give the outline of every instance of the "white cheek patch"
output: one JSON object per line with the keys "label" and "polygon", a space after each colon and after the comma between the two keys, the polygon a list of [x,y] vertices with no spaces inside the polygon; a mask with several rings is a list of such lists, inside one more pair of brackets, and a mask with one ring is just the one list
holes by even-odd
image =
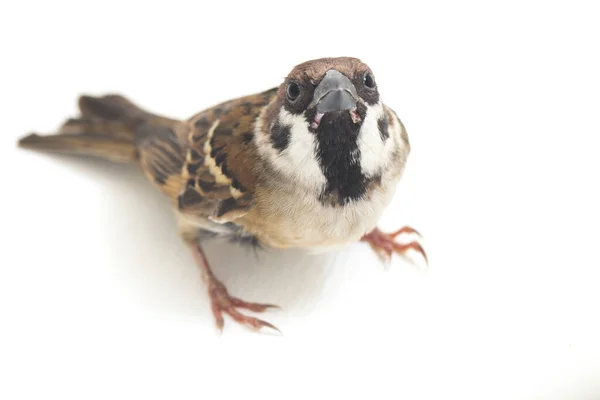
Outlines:
{"label": "white cheek patch", "polygon": [[358,139],[358,147],[360,151],[360,161],[363,174],[370,176],[380,173],[381,171],[388,163],[392,154],[395,140],[389,137],[384,141],[381,137],[378,124],[379,118],[386,118],[383,106],[380,102],[371,106],[367,106],[367,112]]}
{"label": "white cheek patch", "polygon": [[316,158],[316,140],[313,134],[309,132],[307,123],[304,115],[294,115],[283,109],[282,108],[278,116],[279,123],[283,126],[290,127],[289,145],[281,152],[273,148],[268,139],[268,135],[262,132],[262,123],[257,123],[255,136],[257,143],[259,149],[263,155],[267,156],[271,164],[280,172],[291,178],[295,182],[305,187],[308,187],[316,191],[320,192],[326,183],[326,179],[321,170]]}
{"label": "white cheek patch", "polygon": [[303,115],[294,115],[284,110],[281,110],[279,116],[280,123],[290,127],[290,141],[288,146],[281,154],[279,158],[289,173],[296,174],[297,179],[311,186],[320,188],[326,183],[326,179],[316,158],[316,138],[308,129],[308,123]]}

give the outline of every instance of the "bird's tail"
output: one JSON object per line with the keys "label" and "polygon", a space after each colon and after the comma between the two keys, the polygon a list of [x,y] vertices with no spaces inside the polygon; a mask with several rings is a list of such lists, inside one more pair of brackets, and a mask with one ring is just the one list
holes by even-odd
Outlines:
{"label": "bird's tail", "polygon": [[79,100],[79,107],[81,115],[77,118],[67,120],[61,127],[57,134],[49,135],[31,134],[19,140],[19,146],[36,150],[81,155],[101,158],[116,162],[133,162],[137,161],[136,135],[142,125],[149,123],[169,124],[175,121],[152,114],[143,110],[121,96],[117,95],[108,95],[101,97],[81,96]]}

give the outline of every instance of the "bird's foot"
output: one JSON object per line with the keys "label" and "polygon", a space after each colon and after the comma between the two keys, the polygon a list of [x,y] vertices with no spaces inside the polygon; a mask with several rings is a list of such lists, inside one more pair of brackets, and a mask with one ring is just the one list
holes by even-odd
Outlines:
{"label": "bird's foot", "polygon": [[222,332],[224,324],[223,313],[228,315],[235,321],[248,327],[253,330],[258,331],[265,327],[269,328],[281,333],[278,328],[268,322],[252,317],[243,314],[238,311],[239,308],[255,312],[262,312],[270,308],[279,308],[278,306],[269,304],[253,303],[244,301],[229,294],[224,284],[217,279],[212,272],[201,247],[196,244],[191,245],[195,259],[202,270],[204,279],[208,287],[208,292],[211,302],[211,308],[216,322],[217,328]]}
{"label": "bird's foot", "polygon": [[415,234],[421,236],[417,231],[409,227],[404,227],[401,229],[392,233],[385,233],[376,228],[361,238],[361,241],[367,242],[376,253],[385,261],[389,261],[393,253],[404,255],[410,250],[413,250],[421,254],[427,263],[427,257],[425,251],[418,241],[412,241],[405,244],[396,242],[395,238],[403,233],[408,234]]}
{"label": "bird's foot", "polygon": [[259,331],[265,327],[272,329],[278,332],[281,332],[275,326],[263,320],[245,315],[239,312],[238,308],[246,309],[255,312],[262,312],[270,308],[278,308],[278,306],[267,304],[255,303],[247,302],[238,298],[231,296],[224,285],[213,276],[208,285],[208,290],[211,302],[212,311],[216,321],[217,328],[222,331],[224,323],[223,313],[229,315],[233,320],[254,330]]}

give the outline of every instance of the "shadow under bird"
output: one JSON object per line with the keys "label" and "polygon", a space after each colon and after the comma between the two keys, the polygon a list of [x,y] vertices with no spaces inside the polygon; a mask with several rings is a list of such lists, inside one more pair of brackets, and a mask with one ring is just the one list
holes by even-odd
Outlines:
{"label": "shadow under bird", "polygon": [[79,100],[80,116],[66,121],[56,135],[42,136],[32,134],[19,140],[20,146],[39,150],[98,157],[116,162],[137,163],[148,179],[172,200],[181,236],[189,246],[207,284],[213,313],[219,330],[224,326],[223,314],[227,314],[234,320],[256,330],[266,327],[277,329],[268,322],[242,314],[240,308],[260,313],[274,305],[247,302],[232,296],[212,272],[202,249],[203,240],[216,236],[274,248],[333,249],[361,240],[368,243],[383,259],[412,250],[427,256],[418,241],[401,244],[394,239],[401,233],[418,233],[408,226],[389,234],[377,229],[376,224],[384,209],[389,203],[402,174],[410,149],[408,138],[402,122],[392,110],[382,103],[373,73],[367,65],[355,58],[342,57],[311,60],[296,66],[278,88],[228,101],[203,111],[184,121],[166,118],[146,112],[119,95],[108,95],[101,97],[82,96]]}

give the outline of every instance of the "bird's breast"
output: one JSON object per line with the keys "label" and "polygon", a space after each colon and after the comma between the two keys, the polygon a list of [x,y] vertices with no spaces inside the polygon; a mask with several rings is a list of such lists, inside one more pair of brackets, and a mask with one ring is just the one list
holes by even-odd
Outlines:
{"label": "bird's breast", "polygon": [[390,182],[387,184],[378,186],[372,190],[363,198],[341,205],[332,205],[322,202],[319,198],[292,185],[286,188],[279,187],[277,195],[266,193],[256,193],[254,207],[240,222],[246,230],[256,235],[261,243],[271,247],[282,248],[303,248],[316,250],[345,246],[360,239],[364,235],[374,228],[384,209],[388,205],[395,190],[396,182]]}

